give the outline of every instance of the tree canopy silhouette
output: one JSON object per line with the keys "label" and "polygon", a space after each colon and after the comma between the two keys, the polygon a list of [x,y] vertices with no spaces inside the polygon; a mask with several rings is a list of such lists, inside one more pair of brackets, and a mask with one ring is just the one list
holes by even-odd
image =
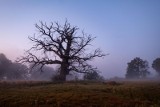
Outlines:
{"label": "tree canopy silhouette", "polygon": [[155,71],[156,69],[156,71],[159,75],[160,77],[160,58],[158,58],[154,60],[152,64],[152,67]]}
{"label": "tree canopy silhouette", "polygon": [[[59,72],[59,79],[63,81],[67,80],[66,79],[66,75],[67,75],[72,71],[83,73],[94,71],[97,69],[92,66],[93,65],[88,64],[88,61],[90,61],[96,57],[101,57],[105,56],[99,48],[94,50],[93,52],[88,52],[87,47],[91,45],[91,42],[96,38],[89,35],[87,34],[82,31],[82,33],[79,33],[79,28],[75,26],[71,26],[71,24],[66,21],[65,20],[65,24],[62,27],[58,22],[52,23],[49,25],[43,22],[40,22],[40,24],[36,24],[35,26],[38,31],[38,34],[36,34],[32,37],[28,38],[35,44],[27,51],[26,52],[26,56],[21,57],[18,61],[22,62],[26,62],[33,63],[33,67],[39,65],[40,65],[42,70],[44,65],[49,64],[58,64],[60,65]],[[40,57],[35,54],[36,52],[41,52],[41,53]]]}
{"label": "tree canopy silhouette", "polygon": [[132,60],[130,60],[132,61],[128,63],[127,71],[126,76],[126,78],[144,78],[149,74],[151,73],[148,71],[149,65],[148,67],[148,62],[143,60],[138,57],[137,57],[135,58]]}

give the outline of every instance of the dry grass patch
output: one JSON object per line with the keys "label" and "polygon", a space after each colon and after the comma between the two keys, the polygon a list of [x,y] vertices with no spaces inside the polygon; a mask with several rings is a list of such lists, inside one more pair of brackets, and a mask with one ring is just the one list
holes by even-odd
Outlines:
{"label": "dry grass patch", "polygon": [[31,82],[11,84],[12,83],[0,83],[0,104],[2,107],[5,106],[13,106],[17,107],[22,106],[38,107],[36,106],[43,107],[74,107],[72,106],[81,107],[147,107],[151,106],[152,107],[156,107],[160,106],[160,86],[158,82],[152,82],[154,83],[148,82],[149,83],[143,82],[145,83],[131,82],[123,82],[123,84],[117,83],[116,81],[116,86],[114,82],[108,83],[96,83],[98,82],[92,83],[76,83],[70,82],[58,84],[53,84],[49,82],[43,83],[45,82]]}

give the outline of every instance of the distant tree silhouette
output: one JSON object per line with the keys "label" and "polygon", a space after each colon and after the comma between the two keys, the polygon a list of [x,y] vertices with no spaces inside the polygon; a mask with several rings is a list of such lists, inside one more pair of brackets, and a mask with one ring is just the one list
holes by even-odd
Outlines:
{"label": "distant tree silhouette", "polygon": [[8,71],[6,76],[8,80],[24,80],[28,79],[27,74],[28,74],[28,70],[27,66],[19,63],[12,62],[12,64],[8,67]]}
{"label": "distant tree silhouette", "polygon": [[6,74],[7,74],[8,70],[8,66],[10,66],[12,62],[6,58],[7,57],[3,54],[0,54],[0,79],[3,79]]}
{"label": "distant tree silhouette", "polygon": [[127,71],[126,76],[126,78],[144,78],[151,73],[148,71],[149,65],[148,67],[148,62],[143,60],[138,57],[137,57],[135,58],[132,60],[130,60],[132,61],[128,63]]}
{"label": "distant tree silhouette", "polygon": [[[83,73],[89,72],[91,71],[95,71],[96,69],[86,62],[90,61],[96,57],[102,57],[106,55],[102,53],[100,49],[96,49],[91,53],[86,53],[90,51],[86,49],[88,45],[89,47],[91,43],[94,39],[95,38],[83,32],[81,34],[77,31],[80,29],[75,26],[71,26],[67,20],[63,26],[62,26],[57,22],[47,25],[46,23],[40,22],[40,25],[36,24],[35,26],[38,30],[38,34],[28,38],[34,43],[33,47],[27,51],[26,52],[26,56],[22,57],[17,60],[23,63],[24,62],[34,63],[34,66],[41,65],[42,69],[44,65],[49,64],[58,64],[60,65],[59,72],[59,78],[62,82],[66,80],[66,75],[67,75],[72,71]],[[34,53],[39,52],[42,54],[38,56]]]}
{"label": "distant tree silhouette", "polygon": [[160,77],[160,58],[158,58],[154,60],[152,64],[152,67],[155,71],[156,69],[156,71],[159,75]]}
{"label": "distant tree silhouette", "polygon": [[0,54],[0,80],[5,80],[3,79],[12,80],[20,79],[24,79],[28,78],[26,76],[28,70],[27,66],[23,65],[19,63],[13,63],[11,60],[7,59],[5,55],[4,54]]}

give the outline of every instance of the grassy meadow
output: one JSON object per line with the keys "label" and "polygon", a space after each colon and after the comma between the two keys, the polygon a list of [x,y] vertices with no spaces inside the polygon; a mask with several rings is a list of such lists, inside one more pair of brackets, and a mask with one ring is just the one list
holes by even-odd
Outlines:
{"label": "grassy meadow", "polygon": [[47,82],[32,82],[34,81],[27,82],[21,81],[23,82],[7,82],[3,81],[1,82],[0,83],[0,107],[160,107],[160,82],[148,81],[129,81],[117,82],[111,81],[113,82],[84,82],[86,81],[74,82],[57,83]]}

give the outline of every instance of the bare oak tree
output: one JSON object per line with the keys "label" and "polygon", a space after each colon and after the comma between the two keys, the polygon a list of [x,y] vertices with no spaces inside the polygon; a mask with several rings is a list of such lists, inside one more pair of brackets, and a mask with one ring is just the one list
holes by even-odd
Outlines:
{"label": "bare oak tree", "polygon": [[[88,72],[97,70],[89,64],[88,65],[88,61],[90,61],[96,57],[102,57],[106,55],[104,54],[103,54],[99,48],[94,50],[93,52],[88,53],[88,50],[85,48],[91,45],[90,43],[96,38],[83,32],[80,35],[78,32],[79,28],[75,27],[77,26],[72,26],[66,21],[64,25],[62,27],[58,22],[52,23],[49,25],[43,22],[40,22],[40,24],[36,24],[35,26],[38,31],[39,32],[32,37],[28,37],[34,44],[27,52],[26,50],[26,55],[18,59],[22,63],[26,62],[35,64],[34,65],[33,67],[39,65],[40,65],[42,69],[44,65],[49,64],[58,64],[60,65],[59,72],[59,79],[63,81],[67,80],[66,79],[66,75],[70,74],[68,73],[72,71],[73,71],[81,73],[85,73]],[[39,52],[40,50],[41,54],[40,56],[36,55],[35,53]]]}

